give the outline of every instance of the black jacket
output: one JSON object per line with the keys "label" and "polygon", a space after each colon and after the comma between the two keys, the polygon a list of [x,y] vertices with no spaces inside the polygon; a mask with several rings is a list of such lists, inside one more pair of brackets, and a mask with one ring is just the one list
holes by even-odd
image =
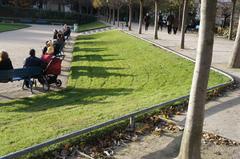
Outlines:
{"label": "black jacket", "polygon": [[39,67],[44,68],[44,63],[41,59],[36,57],[30,57],[32,56],[28,57],[25,61],[24,67]]}
{"label": "black jacket", "polygon": [[0,61],[0,70],[9,70],[13,69],[12,63],[10,59],[6,59],[8,60]]}

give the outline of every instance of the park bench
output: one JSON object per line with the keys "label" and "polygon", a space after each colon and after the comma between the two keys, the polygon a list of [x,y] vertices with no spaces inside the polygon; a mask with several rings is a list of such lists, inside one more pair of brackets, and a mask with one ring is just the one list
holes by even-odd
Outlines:
{"label": "park bench", "polygon": [[[32,87],[33,89],[33,85],[35,82],[35,78],[37,78],[43,76],[43,72],[42,68],[38,67],[30,67],[28,68],[21,68],[9,70],[1,70],[0,73],[0,83],[6,83],[11,82],[24,80],[25,81],[29,81],[29,87],[32,93],[33,93]],[[22,88],[24,88],[25,84],[25,82],[23,82],[23,84]]]}

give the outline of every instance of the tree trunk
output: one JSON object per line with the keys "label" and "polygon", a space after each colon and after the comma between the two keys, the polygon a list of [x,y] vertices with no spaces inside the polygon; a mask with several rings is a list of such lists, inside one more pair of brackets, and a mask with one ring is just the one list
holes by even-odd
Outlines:
{"label": "tree trunk", "polygon": [[185,48],[185,33],[187,25],[186,22],[187,24],[188,10],[188,1],[190,0],[184,0],[184,7],[183,12],[182,16],[183,14],[182,20],[181,35],[181,39],[180,48],[183,49]]}
{"label": "tree trunk", "polygon": [[115,16],[115,7],[113,7],[113,17],[112,15],[113,19],[113,25],[115,25],[115,19],[116,21]]}
{"label": "tree trunk", "polygon": [[198,44],[197,55],[192,85],[190,96],[187,116],[185,125],[185,129],[183,135],[180,151],[178,159],[201,159],[201,154],[200,152],[201,148],[201,141],[203,124],[204,116],[204,107],[206,100],[206,95],[210,69],[212,58],[213,45],[214,39],[214,34],[216,11],[216,4],[217,0],[201,0],[201,19]]}
{"label": "tree trunk", "polygon": [[235,10],[236,0],[232,0],[232,9],[230,21],[229,32],[228,39],[231,40],[232,40],[232,35],[234,23],[234,18]]}
{"label": "tree trunk", "polygon": [[108,21],[111,25],[112,19],[112,10],[113,9],[109,8],[109,19]]}
{"label": "tree trunk", "polygon": [[143,0],[138,1],[140,2],[140,7],[139,20],[139,34],[142,34],[142,30],[143,20]]}
{"label": "tree trunk", "polygon": [[183,6],[183,0],[179,0],[179,9],[178,13],[179,11],[178,24],[178,30],[181,31],[181,26],[182,28],[181,24],[182,20]]}
{"label": "tree trunk", "polygon": [[237,34],[234,45],[233,53],[231,59],[229,66],[229,67],[234,68],[240,68],[240,17],[239,15],[239,20]]}
{"label": "tree trunk", "polygon": [[130,32],[132,29],[132,4],[131,0],[129,0],[129,17],[128,28]]}
{"label": "tree trunk", "polygon": [[117,10],[117,24],[119,28],[120,26],[120,7],[118,7]]}
{"label": "tree trunk", "polygon": [[154,0],[155,6],[155,17],[154,30],[154,39],[158,39],[158,0]]}

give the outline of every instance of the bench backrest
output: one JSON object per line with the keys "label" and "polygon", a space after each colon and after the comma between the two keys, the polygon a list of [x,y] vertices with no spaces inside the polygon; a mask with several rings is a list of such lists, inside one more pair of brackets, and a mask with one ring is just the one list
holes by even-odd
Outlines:
{"label": "bench backrest", "polygon": [[3,83],[11,81],[21,80],[34,77],[42,75],[43,71],[43,69],[39,67],[30,67],[26,68],[21,68],[10,70],[6,70],[0,71],[0,82]]}

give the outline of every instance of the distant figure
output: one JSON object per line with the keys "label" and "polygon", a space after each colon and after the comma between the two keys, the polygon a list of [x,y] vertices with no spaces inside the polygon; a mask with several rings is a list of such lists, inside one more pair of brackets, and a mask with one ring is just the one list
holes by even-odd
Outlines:
{"label": "distant figure", "polygon": [[44,48],[42,50],[42,54],[45,55],[47,51],[47,47],[49,46],[47,46],[49,41],[46,41],[45,44]]}
{"label": "distant figure", "polygon": [[68,25],[67,27],[64,31],[63,34],[66,40],[68,40],[71,34],[71,29]]}
{"label": "distant figure", "polygon": [[57,39],[57,36],[58,32],[55,28],[54,30],[53,39]]}
{"label": "distant figure", "polygon": [[123,17],[125,18],[123,19],[125,22],[125,27],[128,27],[128,22],[129,22],[127,17]]}
{"label": "distant figure", "polygon": [[158,31],[160,28],[162,32],[163,26],[163,17],[161,13],[159,15],[158,27]]}
{"label": "distant figure", "polygon": [[53,43],[54,49],[54,55],[56,55],[60,54],[63,48],[65,43],[61,37],[61,36],[59,33],[58,36],[57,41],[56,39]]}
{"label": "distant figure", "polygon": [[66,25],[68,24],[64,24],[63,28],[63,32],[65,32],[66,31],[68,26]]}
{"label": "distant figure", "polygon": [[148,12],[144,18],[145,26],[145,31],[147,31],[150,24],[150,17]]}
{"label": "distant figure", "polygon": [[179,21],[178,20],[178,19],[175,15],[173,22],[173,30],[174,34],[177,34]]}
{"label": "distant figure", "polygon": [[173,25],[174,17],[171,13],[167,18],[167,22],[168,34],[171,34],[172,33],[172,29]]}
{"label": "distant figure", "polygon": [[48,41],[47,45],[47,49],[46,54],[52,55],[53,53],[54,55],[54,48],[53,43],[50,39],[50,41]]}
{"label": "distant figure", "polygon": [[9,57],[7,52],[3,51],[1,51],[0,54],[0,70],[9,70],[13,69],[13,66],[11,61]]}

